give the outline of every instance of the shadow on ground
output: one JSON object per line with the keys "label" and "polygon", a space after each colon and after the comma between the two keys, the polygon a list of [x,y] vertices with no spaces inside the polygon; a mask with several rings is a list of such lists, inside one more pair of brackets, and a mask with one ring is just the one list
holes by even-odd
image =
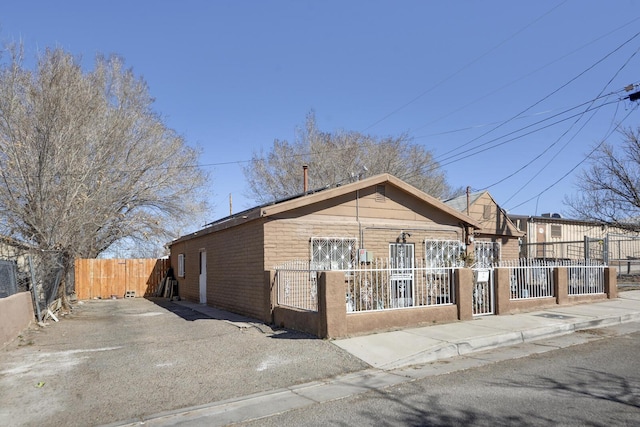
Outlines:
{"label": "shadow on ground", "polygon": [[205,314],[192,309],[186,306],[181,305],[174,302],[166,298],[158,297],[145,297],[146,299],[163,308],[177,315],[185,320],[190,321],[200,320],[207,319],[212,319],[214,318]]}

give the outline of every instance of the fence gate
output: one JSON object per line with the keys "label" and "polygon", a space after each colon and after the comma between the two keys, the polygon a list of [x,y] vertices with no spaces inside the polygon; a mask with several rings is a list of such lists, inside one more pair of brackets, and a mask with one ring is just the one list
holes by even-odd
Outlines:
{"label": "fence gate", "polygon": [[608,261],[608,238],[593,238],[586,236],[584,238],[584,259],[589,260],[597,260],[602,262],[606,264]]}
{"label": "fence gate", "polygon": [[474,286],[472,302],[473,306],[473,316],[491,315],[494,314],[495,289],[494,288],[494,270],[491,268],[473,268],[474,278]]}

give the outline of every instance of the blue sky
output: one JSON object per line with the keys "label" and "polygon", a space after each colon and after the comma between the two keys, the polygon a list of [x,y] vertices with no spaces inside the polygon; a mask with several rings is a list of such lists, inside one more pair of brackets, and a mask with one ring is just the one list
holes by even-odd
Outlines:
{"label": "blue sky", "polygon": [[0,9],[0,40],[23,42],[29,56],[55,45],[81,57],[89,68],[96,54],[118,54],[148,83],[157,113],[192,145],[202,148],[201,164],[212,176],[210,221],[228,215],[231,193],[234,213],[254,205],[247,197],[243,168],[256,150],[269,150],[275,138],[293,140],[296,127],[301,126],[310,110],[314,110],[320,130],[353,130],[383,137],[405,133],[434,153],[454,187],[488,188],[500,206],[512,213],[529,215],[565,211],[564,196],[574,194],[577,175],[591,149],[603,140],[619,145],[618,125],[637,127],[640,112],[626,99],[625,85],[640,83],[640,35],[640,2],[632,0],[500,1],[202,1],[35,1],[7,2]]}

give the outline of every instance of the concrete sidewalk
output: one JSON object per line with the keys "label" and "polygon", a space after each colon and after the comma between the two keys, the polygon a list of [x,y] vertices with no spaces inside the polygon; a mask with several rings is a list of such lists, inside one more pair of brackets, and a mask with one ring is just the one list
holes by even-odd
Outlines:
{"label": "concrete sidewalk", "polygon": [[510,315],[478,317],[470,321],[415,328],[338,340],[334,343],[374,367],[385,370],[394,369],[410,365],[421,364],[476,352],[549,338],[591,328],[610,326],[633,321],[640,321],[640,290],[620,292],[619,298],[596,303],[571,306],[563,306],[539,311]]}
{"label": "concrete sidewalk", "polygon": [[[426,377],[548,351],[604,337],[640,331],[640,290],[620,292],[619,298],[596,303],[553,308],[540,311],[512,315],[480,317],[470,321],[401,330],[333,341],[333,343],[371,365],[371,369],[324,380],[161,414],[119,425],[174,426],[221,426],[256,419],[307,406],[350,396]],[[240,327],[255,326],[249,318],[227,319]],[[195,310],[202,310],[212,315],[216,313],[207,307],[189,303],[183,303]],[[588,331],[596,328],[608,328],[594,333],[571,334],[580,331]],[[445,359],[447,363],[428,363]]]}

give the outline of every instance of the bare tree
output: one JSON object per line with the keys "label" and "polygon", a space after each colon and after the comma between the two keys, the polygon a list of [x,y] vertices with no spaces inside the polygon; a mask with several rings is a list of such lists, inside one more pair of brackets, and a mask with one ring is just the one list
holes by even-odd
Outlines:
{"label": "bare tree", "polygon": [[575,196],[565,198],[565,204],[570,207],[572,216],[584,219],[609,223],[625,229],[636,230],[640,228],[640,129],[625,128],[621,130],[622,144],[618,150],[611,144],[604,143],[598,146],[590,158],[590,166],[581,173],[577,183],[578,192]]}
{"label": "bare tree", "polygon": [[97,57],[93,71],[83,72],[79,59],[60,49],[50,49],[39,55],[34,71],[25,67],[22,47],[14,45],[7,48],[0,69],[0,232],[46,250],[59,251],[64,254],[67,265],[76,257],[95,257],[123,239],[143,241],[170,239],[173,225],[182,224],[205,207],[198,193],[207,178],[197,166],[198,152],[186,145],[184,139],[168,128],[152,108],[153,100],[144,81],[133,74],[117,56]]}
{"label": "bare tree", "polygon": [[295,142],[275,140],[270,151],[266,154],[262,151],[254,153],[251,161],[243,170],[249,185],[248,196],[258,203],[265,203],[299,194],[303,191],[301,175],[302,165],[306,163],[309,167],[309,183],[311,189],[319,189],[355,180],[363,176],[384,173],[392,174],[437,198],[449,197],[454,193],[446,181],[445,175],[433,158],[432,154],[422,146],[414,144],[406,134],[395,137],[379,138],[353,131],[340,131],[333,133],[322,132],[316,127],[315,116],[312,111],[307,117],[304,128],[298,129]]}

